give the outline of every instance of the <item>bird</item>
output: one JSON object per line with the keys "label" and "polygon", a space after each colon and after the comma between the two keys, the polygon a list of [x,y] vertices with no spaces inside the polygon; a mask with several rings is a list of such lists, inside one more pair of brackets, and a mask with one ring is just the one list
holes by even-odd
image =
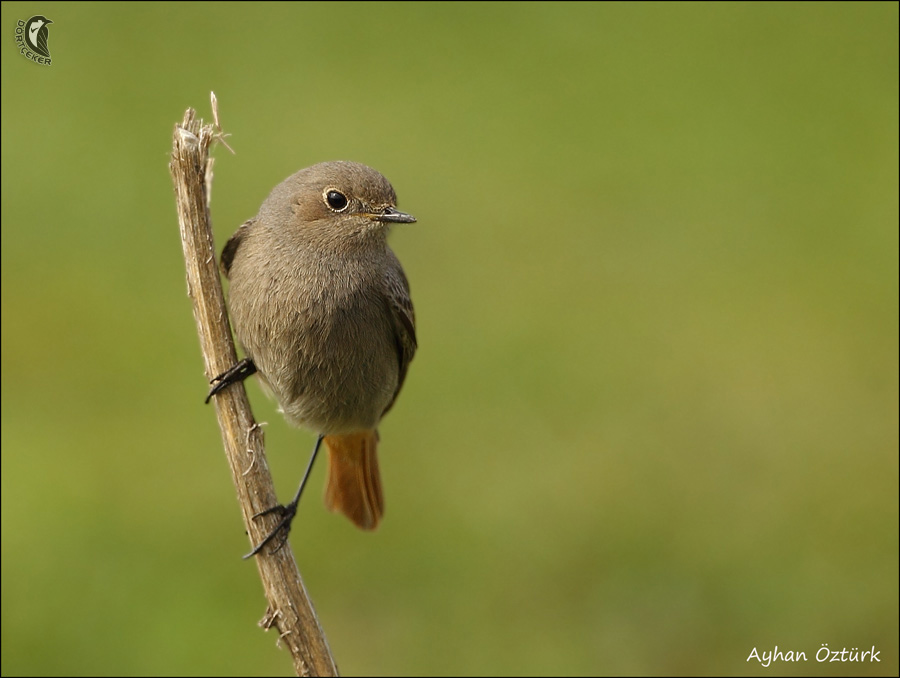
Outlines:
{"label": "bird", "polygon": [[229,281],[228,303],[233,329],[247,357],[215,379],[207,400],[230,384],[257,373],[264,389],[277,400],[288,423],[311,430],[319,436],[294,501],[260,513],[279,512],[282,517],[276,528],[246,557],[254,555],[279,534],[282,547],[320,445],[324,442],[329,458],[325,503],[329,509],[343,514],[362,530],[373,530],[379,525],[385,509],[378,462],[378,424],[395,403],[417,348],[414,311],[404,270],[386,240],[392,225],[416,222],[414,216],[398,210],[396,194],[390,182],[376,170],[352,161],[319,163],[295,173],[274,188],[255,217],[241,225],[222,250],[221,269]]}
{"label": "bird", "polygon": [[25,33],[27,41],[32,50],[44,57],[50,58],[48,43],[48,36],[49,32],[47,25],[53,23],[52,21],[43,16],[37,15],[28,20]]}

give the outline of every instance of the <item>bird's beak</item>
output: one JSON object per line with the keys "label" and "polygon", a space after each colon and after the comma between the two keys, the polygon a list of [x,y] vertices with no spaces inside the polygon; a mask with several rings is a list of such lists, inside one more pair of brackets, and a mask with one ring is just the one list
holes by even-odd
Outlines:
{"label": "bird's beak", "polygon": [[416,222],[416,218],[410,214],[402,212],[392,207],[387,207],[379,213],[371,215],[371,218],[376,221],[395,223],[412,223]]}

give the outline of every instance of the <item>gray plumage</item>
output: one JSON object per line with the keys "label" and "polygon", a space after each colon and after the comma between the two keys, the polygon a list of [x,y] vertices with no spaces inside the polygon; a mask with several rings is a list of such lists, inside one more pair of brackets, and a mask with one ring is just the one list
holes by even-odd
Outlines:
{"label": "gray plumage", "polygon": [[[415,221],[410,216],[396,210],[396,194],[388,181],[378,172],[355,162],[327,162],[299,171],[274,188],[256,217],[243,224],[224,247],[221,266],[230,281],[229,306],[235,334],[290,422],[326,435],[345,434],[374,429],[396,398],[416,349],[414,313],[405,274],[386,241],[390,223]],[[332,191],[346,198],[346,206],[332,193],[334,205],[328,203]]]}

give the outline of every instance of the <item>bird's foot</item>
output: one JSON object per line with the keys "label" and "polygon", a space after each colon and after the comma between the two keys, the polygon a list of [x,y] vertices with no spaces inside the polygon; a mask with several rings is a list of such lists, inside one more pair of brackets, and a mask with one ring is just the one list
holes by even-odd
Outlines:
{"label": "bird's foot", "polygon": [[212,397],[231,384],[244,380],[256,372],[257,370],[256,366],[251,359],[245,358],[233,366],[210,381],[213,385],[204,402],[208,403]]}
{"label": "bird's foot", "polygon": [[276,543],[271,553],[275,553],[283,547],[287,541],[292,521],[297,513],[297,502],[295,501],[285,505],[277,505],[253,515],[254,520],[260,517],[274,513],[280,514],[280,519],[273,530],[249,553],[242,557],[245,559],[250,558],[258,554],[268,543]]}

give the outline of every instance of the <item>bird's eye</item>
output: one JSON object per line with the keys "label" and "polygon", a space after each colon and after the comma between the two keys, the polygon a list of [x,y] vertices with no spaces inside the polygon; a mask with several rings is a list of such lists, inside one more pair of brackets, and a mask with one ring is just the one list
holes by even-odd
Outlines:
{"label": "bird's eye", "polygon": [[325,196],[327,204],[335,211],[340,211],[347,207],[348,201],[344,194],[336,190],[328,190]]}

